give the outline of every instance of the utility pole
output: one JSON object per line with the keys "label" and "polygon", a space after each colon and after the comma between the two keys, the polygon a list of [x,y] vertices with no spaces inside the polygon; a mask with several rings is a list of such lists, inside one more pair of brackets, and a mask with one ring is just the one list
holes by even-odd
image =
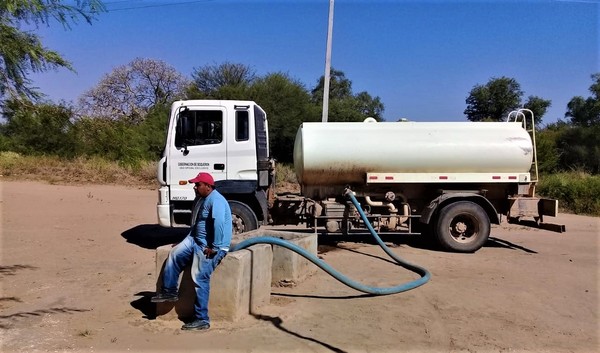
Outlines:
{"label": "utility pole", "polygon": [[322,122],[328,122],[329,91],[330,82],[331,60],[332,36],[333,26],[334,0],[329,0],[329,14],[328,27],[325,68],[324,83],[323,103]]}

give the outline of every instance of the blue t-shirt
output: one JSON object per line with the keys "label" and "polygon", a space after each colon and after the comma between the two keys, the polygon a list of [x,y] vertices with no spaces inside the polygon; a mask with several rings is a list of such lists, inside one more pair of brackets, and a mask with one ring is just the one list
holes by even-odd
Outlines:
{"label": "blue t-shirt", "polygon": [[196,218],[196,225],[192,227],[191,234],[197,243],[204,247],[209,247],[216,250],[224,250],[228,252],[232,235],[232,219],[230,206],[225,198],[217,191],[213,190],[207,197],[199,201],[198,212]]}

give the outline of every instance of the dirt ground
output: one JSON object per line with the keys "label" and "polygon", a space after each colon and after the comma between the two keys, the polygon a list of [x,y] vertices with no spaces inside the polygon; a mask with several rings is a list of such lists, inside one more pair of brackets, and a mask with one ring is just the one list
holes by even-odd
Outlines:
{"label": "dirt ground", "polygon": [[[153,318],[149,299],[155,287],[154,248],[176,241],[184,229],[170,230],[157,227],[155,213],[156,191],[115,186],[63,186],[32,182],[1,181],[2,224],[0,270],[0,352],[124,352],[128,351],[287,352],[599,352],[598,292],[600,219],[566,214],[546,220],[566,224],[567,232],[562,234],[514,225],[503,225],[492,229],[492,239],[475,254],[452,254],[428,248],[415,237],[396,235],[385,239],[402,258],[428,268],[432,274],[431,282],[405,293],[380,297],[366,296],[342,285],[321,271],[293,288],[272,288],[271,305],[237,323],[214,321],[209,332],[185,332],[180,330],[181,322]],[[321,257],[337,269],[362,283],[378,286],[391,286],[416,278],[414,274],[394,265],[379,247],[368,243],[338,238],[321,247]]]}

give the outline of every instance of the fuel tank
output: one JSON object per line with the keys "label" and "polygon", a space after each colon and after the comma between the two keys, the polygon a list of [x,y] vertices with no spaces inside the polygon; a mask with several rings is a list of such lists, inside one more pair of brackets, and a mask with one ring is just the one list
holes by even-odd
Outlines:
{"label": "fuel tank", "polygon": [[531,137],[519,122],[349,122],[331,123],[303,123],[297,132],[294,149],[294,163],[296,174],[301,185],[306,186],[324,186],[365,183],[366,173],[529,173],[533,158],[533,147]]}

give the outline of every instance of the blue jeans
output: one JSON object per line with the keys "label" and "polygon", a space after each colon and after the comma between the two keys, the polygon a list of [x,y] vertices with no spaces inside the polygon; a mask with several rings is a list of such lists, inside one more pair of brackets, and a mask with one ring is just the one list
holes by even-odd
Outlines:
{"label": "blue jeans", "polygon": [[192,237],[188,235],[183,241],[178,244],[172,249],[166,262],[163,273],[163,292],[169,294],[177,294],[177,290],[179,275],[187,264],[192,260],[191,275],[195,285],[196,300],[194,306],[196,319],[203,320],[209,323],[208,308],[210,289],[210,281],[212,273],[228,252],[220,250],[211,258],[207,258],[203,252],[204,248],[196,243]]}

